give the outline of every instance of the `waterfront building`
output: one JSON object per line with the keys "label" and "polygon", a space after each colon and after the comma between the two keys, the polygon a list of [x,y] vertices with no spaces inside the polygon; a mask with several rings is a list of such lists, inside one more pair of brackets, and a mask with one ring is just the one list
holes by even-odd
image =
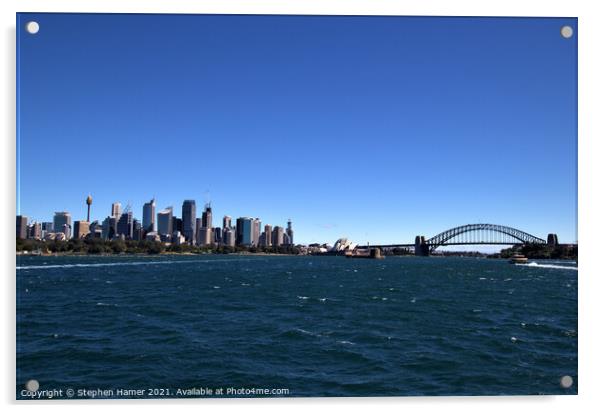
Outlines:
{"label": "waterfront building", "polygon": [[28,219],[26,216],[18,215],[16,217],[16,238],[25,239],[27,238],[27,223]]}
{"label": "waterfront building", "polygon": [[259,218],[255,218],[254,220],[253,218],[252,233],[252,245],[255,246],[259,245],[259,239],[261,231],[261,222]]}
{"label": "waterfront building", "polygon": [[133,230],[132,239],[136,241],[139,241],[143,239],[143,231],[141,222],[137,219],[133,219]]}
{"label": "waterfront building", "polygon": [[251,246],[253,239],[253,218],[247,217],[239,217],[236,222],[236,245],[247,246]]}
{"label": "waterfront building", "polygon": [[117,223],[117,234],[124,237],[126,239],[133,239],[133,215],[131,211],[127,211],[122,214]]}
{"label": "waterfront building", "polygon": [[229,228],[231,228],[231,217],[227,215],[223,217],[223,227],[224,229]]}
{"label": "waterfront building", "polygon": [[223,243],[225,246],[234,247],[235,245],[236,238],[235,231],[230,228],[231,227],[227,227],[223,229],[222,240],[223,238]]}
{"label": "waterfront building", "polygon": [[156,205],[154,197],[152,200],[148,202],[143,205],[143,214],[142,225],[144,232],[151,232],[155,231],[155,213]]}
{"label": "waterfront building", "polygon": [[157,214],[158,232],[160,236],[171,236],[174,231],[173,228],[173,207],[168,207]]}
{"label": "waterfront building", "polygon": [[212,228],[213,238],[213,243],[217,244],[221,244],[222,242],[222,228],[218,227],[214,227],[216,228]]}
{"label": "waterfront building", "polygon": [[182,207],[182,231],[185,238],[187,242],[194,244],[195,240],[196,232],[196,204],[194,200],[184,200]]}
{"label": "waterfront building", "polygon": [[75,221],[73,227],[73,237],[77,239],[82,239],[86,237],[89,233],[90,231],[90,223],[87,221]]}
{"label": "waterfront building", "polygon": [[56,238],[56,233],[54,232],[49,232],[45,234],[43,238],[46,241],[54,241]]}
{"label": "waterfront building", "polygon": [[291,245],[294,243],[293,238],[293,234],[294,232],[292,228],[292,223],[290,218],[287,223],[286,235],[288,236],[288,240],[286,243],[287,245]]}
{"label": "waterfront building", "polygon": [[198,245],[203,246],[211,245],[212,243],[212,230],[211,228],[201,227],[198,231]]}
{"label": "waterfront building", "polygon": [[173,232],[178,231],[181,233],[182,233],[183,229],[182,219],[175,216],[174,215],[172,222],[173,222],[172,224]]}
{"label": "waterfront building", "polygon": [[64,232],[55,232],[54,235],[53,240],[60,241],[66,241],[67,239],[67,238]]}
{"label": "waterfront building", "polygon": [[145,240],[150,241],[154,241],[159,242],[161,241],[161,237],[158,232],[153,231],[151,232],[146,233],[145,238]]}
{"label": "waterfront building", "polygon": [[103,219],[102,228],[102,238],[106,240],[111,240],[117,233],[117,218],[116,218],[112,216],[107,216],[104,221]]}
{"label": "waterfront building", "polygon": [[283,245],[284,237],[284,228],[279,226],[275,226],[273,229],[272,234],[272,246],[277,247]]}
{"label": "waterfront building", "polygon": [[265,232],[262,232],[260,236],[259,235],[259,240],[258,245],[261,246],[267,246],[266,243],[266,236]]}
{"label": "waterfront building", "polygon": [[172,236],[172,238],[173,242],[177,245],[181,245],[187,242],[183,234],[179,231],[175,231]]}
{"label": "waterfront building", "polygon": [[283,240],[282,245],[291,245],[290,239],[288,233],[285,231],[283,235]]}
{"label": "waterfront building", "polygon": [[111,209],[111,216],[117,219],[117,220],[120,218],[121,214],[121,204],[122,203],[116,202],[112,204]]}
{"label": "waterfront building", "polygon": [[42,237],[41,224],[39,223],[33,222],[32,224],[28,226],[28,238],[38,240],[42,239]]}
{"label": "waterfront building", "polygon": [[268,224],[267,223],[264,227],[264,231],[265,237],[264,236],[265,242],[265,246],[269,246],[268,247],[272,245],[272,226]]}
{"label": "waterfront building", "polygon": [[53,222],[53,226],[56,231],[63,231],[65,239],[71,239],[71,234],[72,222],[70,213],[65,211],[55,212]]}

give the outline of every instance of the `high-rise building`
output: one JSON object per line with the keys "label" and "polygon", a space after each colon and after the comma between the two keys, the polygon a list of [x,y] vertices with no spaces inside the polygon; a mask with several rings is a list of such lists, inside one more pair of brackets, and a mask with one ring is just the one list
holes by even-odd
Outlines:
{"label": "high-rise building", "polygon": [[202,226],[206,228],[212,228],[212,209],[210,204],[206,204],[202,216]]}
{"label": "high-rise building", "polygon": [[65,211],[55,212],[53,223],[54,230],[58,232],[63,232],[65,236],[65,239],[70,239],[71,237],[72,222],[70,213]]}
{"label": "high-rise building", "polygon": [[111,209],[111,216],[117,219],[119,219],[121,215],[121,203],[117,202],[116,202],[112,204]]}
{"label": "high-rise building", "polygon": [[114,238],[117,234],[117,218],[116,218],[112,216],[107,216],[104,221],[103,219],[102,228],[102,238],[106,240],[110,240]]}
{"label": "high-rise building", "polygon": [[27,238],[27,222],[28,218],[26,216],[18,215],[16,217],[16,238],[25,239]]}
{"label": "high-rise building", "polygon": [[196,204],[194,200],[184,200],[182,207],[182,232],[187,242],[195,244],[196,228]]}
{"label": "high-rise building", "polygon": [[275,226],[273,229],[272,234],[272,244],[274,247],[278,247],[282,245],[283,245],[284,237],[284,230],[283,228],[279,226]]}
{"label": "high-rise building", "polygon": [[54,232],[53,222],[42,222],[42,237],[45,238],[46,234],[48,234]]}
{"label": "high-rise building", "polygon": [[143,239],[143,233],[142,226],[141,222],[137,219],[133,218],[133,228],[132,239],[136,241],[139,241]]}
{"label": "high-rise building", "polygon": [[198,230],[198,235],[197,239],[198,245],[203,246],[211,245],[212,243],[212,228],[200,227]]}
{"label": "high-rise building", "polygon": [[286,233],[288,236],[288,241],[285,243],[291,245],[294,243],[293,238],[293,234],[294,232],[292,228],[292,223],[290,219],[289,219],[287,223],[287,226]]}
{"label": "high-rise building", "polygon": [[231,228],[231,217],[226,215],[226,216],[223,217],[223,228]]}
{"label": "high-rise building", "polygon": [[247,217],[239,217],[236,222],[236,245],[248,246],[252,246],[253,236],[253,218]]}
{"label": "high-rise building", "polygon": [[259,218],[255,218],[253,219],[252,232],[252,245],[256,247],[259,243],[259,239],[261,232],[261,222]]}
{"label": "high-rise building", "polygon": [[183,224],[182,219],[175,216],[173,216],[172,223],[173,232],[178,232],[182,233],[183,229]]}
{"label": "high-rise building", "polygon": [[133,239],[133,215],[131,211],[127,211],[122,214],[117,223],[117,234],[122,236],[128,239]]}
{"label": "high-rise building", "polygon": [[269,246],[268,247],[272,245],[272,226],[268,224],[267,223],[264,227],[264,232],[265,236],[264,238],[265,246]]}
{"label": "high-rise building", "polygon": [[142,227],[145,232],[150,232],[155,231],[155,209],[156,205],[155,200],[154,198],[148,202],[143,205],[143,214]]}
{"label": "high-rise building", "polygon": [[213,239],[213,243],[217,244],[221,244],[223,242],[222,235],[222,228],[218,227],[214,227],[213,229],[212,227]]}
{"label": "high-rise building", "polygon": [[223,229],[222,239],[223,237],[223,244],[226,246],[234,247],[236,242],[236,237],[235,232],[229,227],[227,227]]}
{"label": "high-rise building", "polygon": [[77,239],[81,239],[86,237],[90,231],[90,223],[87,221],[75,221],[73,227],[73,237]]}
{"label": "high-rise building", "polygon": [[159,235],[163,238],[167,237],[171,237],[174,231],[173,226],[173,207],[169,207],[159,212],[157,215],[158,231]]}
{"label": "high-rise building", "polygon": [[41,224],[39,223],[33,222],[32,224],[28,226],[28,238],[38,240],[42,239],[42,237]]}
{"label": "high-rise building", "polygon": [[90,231],[90,238],[102,238],[102,226],[97,219],[96,221],[91,222],[89,227]]}

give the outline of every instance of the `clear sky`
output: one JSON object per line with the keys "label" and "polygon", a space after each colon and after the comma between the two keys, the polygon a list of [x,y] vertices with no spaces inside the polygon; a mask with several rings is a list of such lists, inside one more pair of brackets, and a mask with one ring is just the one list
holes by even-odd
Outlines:
{"label": "clear sky", "polygon": [[[109,216],[111,202],[131,203],[135,216],[142,219],[142,204],[155,196],[159,209],[171,205],[180,217],[183,199],[196,199],[198,212],[206,200],[211,199],[216,223],[223,215],[260,217],[263,223],[282,225],[292,218],[296,242],[333,242],[344,235],[359,243],[411,242],[419,234],[429,237],[457,225],[486,222],[511,226],[541,237],[556,231],[561,242],[576,242],[577,191],[577,19],[567,18],[481,18],[47,14],[17,15],[18,69],[18,212],[38,221],[52,220],[54,211],[67,210],[77,219],[85,219],[87,194],[93,195],[92,220]],[[35,36],[25,32],[25,23],[35,19],[41,27]],[[560,35],[562,25],[571,25],[575,35],[568,39]]]}

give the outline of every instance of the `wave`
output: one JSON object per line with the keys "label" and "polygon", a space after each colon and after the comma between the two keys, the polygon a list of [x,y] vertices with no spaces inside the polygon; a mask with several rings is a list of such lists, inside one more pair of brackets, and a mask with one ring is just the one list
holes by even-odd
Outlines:
{"label": "wave", "polygon": [[521,266],[529,267],[542,268],[550,268],[557,269],[572,270],[577,271],[579,267],[549,264],[541,264],[534,262],[530,262],[532,263],[522,264],[516,264],[514,265]]}
{"label": "wave", "polygon": [[187,263],[204,263],[223,262],[246,261],[251,261],[251,259],[216,259],[212,260],[194,260],[160,261],[145,261],[123,262],[101,263],[76,264],[46,265],[17,266],[16,270],[43,269],[72,268],[106,267],[121,266],[157,265],[178,264]]}

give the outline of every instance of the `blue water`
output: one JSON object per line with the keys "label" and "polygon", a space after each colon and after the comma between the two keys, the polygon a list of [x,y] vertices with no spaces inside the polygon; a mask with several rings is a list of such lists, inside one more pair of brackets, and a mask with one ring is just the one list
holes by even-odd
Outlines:
{"label": "blue water", "polygon": [[[17,257],[17,398],[23,398],[22,387],[28,379],[38,379],[41,389],[170,389],[170,398],[178,388],[287,388],[290,396],[364,396],[577,394],[577,274],[575,262],[551,261],[522,266],[510,265],[508,261],[470,258],[388,257],[384,260],[345,259],[341,257],[207,256],[101,257]],[[565,374],[573,377],[573,385],[566,390],[558,383]]]}

